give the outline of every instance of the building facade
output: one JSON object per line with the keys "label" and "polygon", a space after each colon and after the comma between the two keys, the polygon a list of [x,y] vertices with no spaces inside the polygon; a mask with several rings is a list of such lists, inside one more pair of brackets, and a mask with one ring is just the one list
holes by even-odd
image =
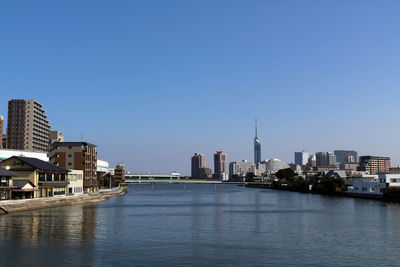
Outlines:
{"label": "building facade", "polygon": [[8,103],[7,137],[7,148],[12,149],[45,152],[49,152],[49,137],[50,125],[42,105],[34,100],[9,100]]}
{"label": "building facade", "polygon": [[[21,157],[15,156],[1,162],[0,161],[0,166],[8,170],[17,175],[17,177],[13,177],[13,187],[19,183],[22,183],[18,192],[25,193],[25,196],[31,196],[35,198],[40,197],[44,197],[61,196],[66,194],[68,182],[66,180],[69,170],[62,168],[50,163],[35,158]],[[36,188],[25,188],[30,183]],[[15,194],[13,189],[13,195]]]}
{"label": "building facade", "polygon": [[334,150],[334,154],[336,157],[336,161],[337,167],[342,168],[340,167],[347,163],[358,163],[358,152],[353,150]]}
{"label": "building facade", "polygon": [[243,177],[248,173],[256,173],[256,166],[254,162],[243,160],[244,161],[234,162],[230,162],[229,167],[229,177],[230,179],[234,177],[235,176]]}
{"label": "building facade", "polygon": [[319,168],[335,168],[336,166],[336,158],[334,154],[330,152],[318,152],[315,154],[316,158],[316,167]]}
{"label": "building facade", "polygon": [[70,171],[68,174],[68,179],[67,177],[68,184],[67,193],[71,195],[76,195],[83,194],[84,190],[83,189],[83,171],[81,170],[70,170]]}
{"label": "building facade", "polygon": [[219,175],[225,173],[226,173],[227,155],[222,151],[216,151],[216,154],[214,154],[214,174]]}
{"label": "building facade", "polygon": [[93,192],[97,191],[98,187],[97,178],[97,156],[96,145],[91,144],[86,142],[56,142],[51,145],[50,154],[50,162],[56,165],[67,169],[82,170],[83,172],[83,179],[84,192]]}
{"label": "building facade", "polygon": [[369,156],[361,156],[359,159],[359,167],[356,169],[359,171],[363,171],[368,173],[369,174],[388,174],[391,167],[391,161],[390,157]]}
{"label": "building facade", "polygon": [[50,146],[52,143],[59,142],[64,142],[64,137],[63,137],[61,132],[59,131],[50,131],[49,134],[49,138]]}
{"label": "building facade", "polygon": [[309,155],[309,153],[307,152],[301,151],[303,152],[295,152],[294,155],[294,159],[295,165],[304,166],[308,163]]}
{"label": "building facade", "polygon": [[114,177],[112,177],[116,180],[122,181],[125,180],[125,165],[122,163],[117,163],[116,168],[114,170]]}
{"label": "building facade", "polygon": [[191,159],[191,177],[194,178],[202,178],[203,171],[200,170],[206,168],[206,156],[199,153],[195,153],[193,157]]}
{"label": "building facade", "polygon": [[11,199],[12,197],[12,190],[14,187],[13,188],[12,178],[16,176],[18,176],[17,175],[1,167],[0,168],[0,200],[4,200]]}
{"label": "building facade", "polygon": [[3,138],[4,122],[4,117],[2,116],[0,116],[0,148],[3,148]]}

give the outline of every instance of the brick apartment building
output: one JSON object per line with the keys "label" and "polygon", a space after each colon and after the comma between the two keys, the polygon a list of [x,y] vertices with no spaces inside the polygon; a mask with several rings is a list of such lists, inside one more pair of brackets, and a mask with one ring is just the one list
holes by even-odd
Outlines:
{"label": "brick apartment building", "polygon": [[86,142],[56,142],[51,145],[50,154],[50,162],[56,165],[67,169],[82,170],[84,179],[83,183],[84,191],[87,192],[92,192],[97,191],[98,187],[97,174],[97,158],[96,145],[91,144]]}

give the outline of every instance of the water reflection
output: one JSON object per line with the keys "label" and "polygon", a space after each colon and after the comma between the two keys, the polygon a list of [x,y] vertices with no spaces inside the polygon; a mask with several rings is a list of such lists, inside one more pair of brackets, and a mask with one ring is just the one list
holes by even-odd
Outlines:
{"label": "water reflection", "polygon": [[94,238],[97,224],[96,213],[96,208],[93,206],[70,206],[66,207],[45,209],[9,214],[0,217],[0,238],[6,240],[11,240],[23,244],[28,244],[33,246],[37,246],[39,240],[44,240],[52,242],[62,241],[73,242],[89,241]]}
{"label": "water reflection", "polygon": [[400,205],[359,199],[329,197],[316,195],[238,187],[234,185],[172,185],[146,185],[130,186],[128,194],[110,199],[97,205],[64,207],[11,214],[0,217],[0,266],[42,265],[47,266],[149,266],[214,266],[241,265],[252,266],[325,265],[370,266],[395,265],[400,259],[396,249],[400,247]]}

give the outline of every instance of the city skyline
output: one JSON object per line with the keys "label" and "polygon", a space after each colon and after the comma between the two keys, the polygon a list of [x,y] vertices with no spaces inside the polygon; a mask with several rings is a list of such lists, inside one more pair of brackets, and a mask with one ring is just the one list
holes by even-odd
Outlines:
{"label": "city skyline", "polygon": [[2,41],[0,45],[0,91],[0,113],[7,125],[7,100],[12,99],[33,99],[44,105],[52,130],[62,131],[66,141],[86,141],[99,145],[99,158],[109,160],[111,165],[125,161],[128,170],[160,172],[178,171],[190,175],[190,158],[194,152],[202,153],[211,160],[216,150],[225,150],[230,161],[253,160],[253,118],[257,116],[259,127],[258,135],[263,145],[261,159],[278,158],[288,163],[293,161],[293,152],[305,150],[311,153],[341,149],[358,151],[360,155],[389,156],[394,166],[400,164],[397,117],[400,111],[396,101],[400,96],[398,72],[400,68],[400,37],[396,33],[400,25],[398,14],[400,2],[353,1],[343,5],[339,2],[302,2],[256,1],[252,4],[241,2],[218,2],[187,3],[177,1],[144,3],[128,2],[110,5],[107,1],[93,1],[61,3],[27,3],[23,5],[11,1],[1,4],[0,15]]}

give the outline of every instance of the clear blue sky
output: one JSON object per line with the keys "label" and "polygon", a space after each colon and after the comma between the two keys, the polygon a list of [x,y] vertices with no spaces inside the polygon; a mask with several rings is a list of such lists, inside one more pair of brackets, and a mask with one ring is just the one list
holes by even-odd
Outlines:
{"label": "clear blue sky", "polygon": [[124,161],[132,171],[178,171],[189,175],[191,154],[198,152],[207,155],[207,164],[212,168],[212,154],[221,148],[227,152],[229,161],[253,158],[254,117],[258,118],[263,158],[277,157],[287,162],[293,161],[293,152],[303,149],[310,152],[340,149],[356,149],[362,154],[390,156],[394,165],[400,164],[400,1],[298,1],[197,1],[191,0],[169,1],[103,1],[97,0],[73,1],[24,1],[0,1],[0,114],[6,115],[8,99],[18,98],[35,99],[44,105],[53,129],[62,131],[67,141],[79,141],[83,134],[84,140],[98,145],[99,157],[114,163]]}

